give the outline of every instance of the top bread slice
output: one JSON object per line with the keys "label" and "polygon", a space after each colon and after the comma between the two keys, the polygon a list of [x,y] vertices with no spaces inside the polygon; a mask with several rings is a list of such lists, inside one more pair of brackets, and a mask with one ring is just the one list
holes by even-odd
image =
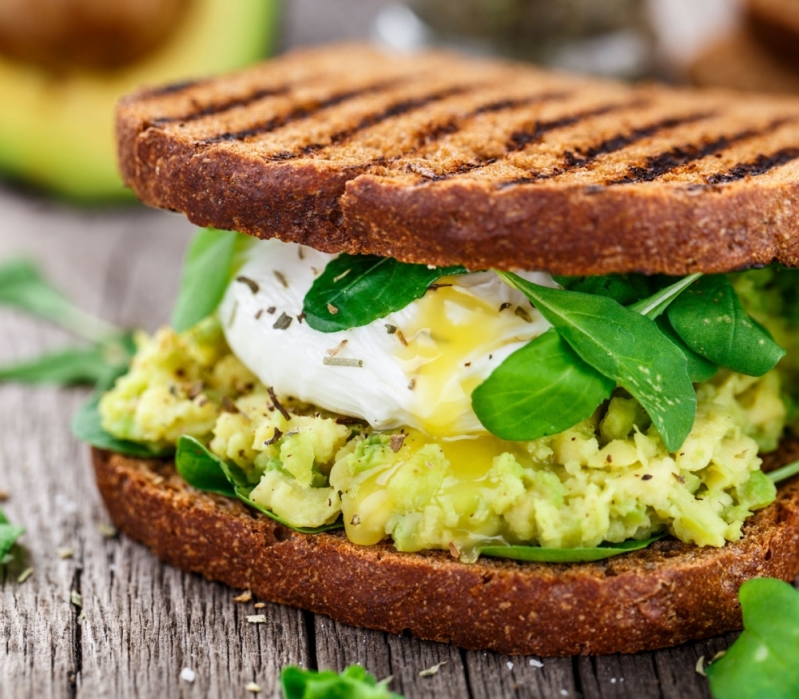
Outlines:
{"label": "top bread slice", "polygon": [[194,223],[307,244],[323,251],[378,254],[417,263],[545,270],[560,274],[723,272],[776,262],[799,267],[799,99],[772,97],[744,98],[734,93],[624,84],[570,76],[498,61],[472,60],[447,54],[391,55],[366,46],[344,45],[293,53],[231,76],[146,90],[122,100],[118,109],[119,160],[125,180],[146,204],[185,212]]}
{"label": "top bread slice", "polygon": [[753,33],[768,50],[779,55],[795,65],[799,60],[799,0],[747,0],[746,5],[748,23]]}

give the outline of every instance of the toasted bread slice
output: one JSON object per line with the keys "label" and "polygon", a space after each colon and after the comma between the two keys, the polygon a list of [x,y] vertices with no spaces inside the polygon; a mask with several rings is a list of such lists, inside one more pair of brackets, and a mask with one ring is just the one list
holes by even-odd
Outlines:
{"label": "toasted bread slice", "polygon": [[578,78],[496,61],[474,61],[442,53],[397,57],[363,46],[335,46],[287,56],[228,77],[140,92],[122,101],[118,110],[119,157],[125,180],[147,204],[182,211],[195,223],[308,244],[321,250],[384,255],[410,262],[487,267],[541,269],[564,274],[722,272],[775,261],[799,266],[799,99],[741,99],[739,94],[626,85]]}
{"label": "toasted bread slice", "polygon": [[[741,628],[741,614],[736,591],[745,580],[768,575],[792,582],[799,570],[799,477],[781,487],[777,501],[747,521],[742,541],[719,548],[702,548],[670,540],[659,541],[649,548],[596,563],[574,564],[535,564],[483,558],[474,564],[463,564],[441,551],[401,554],[388,544],[364,547],[351,544],[342,533],[299,534],[234,500],[195,491],[178,476],[172,463],[132,459],[94,449],[93,455],[98,485],[114,524],[129,536],[149,546],[158,557],[181,568],[236,587],[251,589],[259,598],[308,609],[346,623],[399,634],[406,630],[421,638],[449,642],[468,649],[491,649],[510,654],[558,655],[628,653],[674,645]],[[796,458],[799,450],[795,442],[781,452],[782,459]]]}

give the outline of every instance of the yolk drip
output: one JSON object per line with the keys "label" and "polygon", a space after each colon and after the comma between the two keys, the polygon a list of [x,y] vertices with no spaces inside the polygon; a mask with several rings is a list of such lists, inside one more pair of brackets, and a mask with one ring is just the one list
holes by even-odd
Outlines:
{"label": "yolk drip", "polygon": [[418,310],[412,325],[402,328],[406,343],[400,346],[396,354],[409,378],[409,387],[416,392],[414,410],[428,434],[439,436],[461,436],[464,430],[457,425],[461,416],[470,409],[471,393],[483,379],[470,369],[472,363],[485,358],[513,340],[532,339],[530,320],[527,309],[518,314],[511,308],[500,310],[495,303],[488,303],[446,277],[437,282],[442,285],[449,284],[430,291],[418,302]]}

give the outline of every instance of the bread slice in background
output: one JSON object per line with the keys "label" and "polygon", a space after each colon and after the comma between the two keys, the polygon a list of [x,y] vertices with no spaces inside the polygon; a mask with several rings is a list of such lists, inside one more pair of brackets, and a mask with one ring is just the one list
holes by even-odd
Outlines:
{"label": "bread slice in background", "polygon": [[374,254],[427,264],[536,269],[565,274],[722,272],[775,261],[799,266],[799,99],[740,99],[739,94],[625,84],[581,78],[498,61],[475,60],[439,53],[397,57],[365,46],[334,46],[291,54],[232,76],[138,94],[123,100],[118,109],[119,160],[126,181],[146,204],[185,212],[194,223],[307,244],[322,250]]}
{"label": "bread slice in background", "polygon": [[[178,567],[253,593],[259,598],[306,609],[352,625],[399,634],[406,630],[423,639],[450,642],[467,649],[491,649],[508,654],[560,655],[630,653],[664,647],[711,636],[742,627],[737,590],[748,578],[770,576],[792,582],[799,571],[799,477],[781,486],[777,501],[745,522],[743,539],[720,548],[698,547],[667,538],[643,550],[590,564],[542,564],[483,558],[474,564],[463,564],[444,552],[399,553],[388,543],[363,547],[349,542],[343,532],[308,535],[295,532],[229,498],[199,492],[184,483],[170,462],[137,460],[94,449],[93,456],[98,486],[115,527],[151,548],[159,558]],[[786,462],[799,456],[796,442],[770,457],[772,463]]]}
{"label": "bread slice in background", "polygon": [[788,63],[799,67],[799,0],[746,0],[747,22],[754,37],[771,53],[781,57]]}

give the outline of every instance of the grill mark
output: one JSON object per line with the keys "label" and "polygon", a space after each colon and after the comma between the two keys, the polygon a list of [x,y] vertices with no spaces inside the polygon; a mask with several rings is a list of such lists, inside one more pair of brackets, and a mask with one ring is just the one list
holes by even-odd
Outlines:
{"label": "grill mark", "polygon": [[233,132],[226,132],[205,138],[200,143],[207,145],[222,142],[241,141],[279,129],[291,123],[309,118],[324,110],[365,95],[372,94],[396,85],[400,81],[392,80],[390,81],[383,81],[361,88],[339,92],[311,105],[303,105],[295,107],[286,113],[256,124],[246,129]]}
{"label": "grill mark", "polygon": [[[621,110],[639,107],[645,104],[645,100],[637,99],[630,102],[610,104],[547,121],[537,121],[529,127],[512,133],[506,144],[503,158],[514,152],[518,152],[525,149],[530,144],[538,141],[549,132],[568,127],[588,119]],[[439,182],[477,170],[490,165],[497,161],[497,157],[488,159],[480,159],[466,163],[460,163],[452,169],[428,178],[424,181],[417,183],[417,186],[423,186],[430,182]]]}
{"label": "grill mark", "polygon": [[739,164],[725,172],[706,177],[707,184],[724,184],[740,180],[750,176],[754,177],[765,174],[769,171],[799,158],[799,148],[784,148],[771,155],[760,154],[754,161]]}
{"label": "grill mark", "polygon": [[218,115],[239,107],[245,107],[268,97],[285,95],[290,91],[288,86],[280,86],[280,87],[256,90],[247,95],[209,104],[178,116],[162,117],[151,120],[151,125],[160,126],[176,122],[192,122],[213,115]]}
{"label": "grill mark", "polygon": [[428,129],[420,131],[417,135],[417,145],[403,154],[399,157],[408,157],[422,147],[438,141],[443,137],[457,132],[467,127],[472,120],[481,115],[516,109],[533,104],[538,104],[568,97],[570,93],[561,91],[555,92],[554,91],[513,99],[503,99],[482,105],[458,117],[454,117],[445,122],[434,123],[429,125]]}
{"label": "grill mark", "polygon": [[629,146],[658,134],[665,130],[692,123],[715,116],[715,112],[706,112],[677,117],[669,117],[642,127],[635,128],[628,132],[618,134],[592,147],[565,151],[562,155],[565,165],[549,173],[533,172],[526,176],[498,183],[496,188],[503,189],[508,187],[548,180],[581,168],[595,161],[599,156],[621,151]]}
{"label": "grill mark", "polygon": [[763,128],[759,129],[748,129],[729,136],[721,136],[713,140],[700,144],[685,144],[649,157],[644,165],[633,165],[628,168],[628,173],[619,179],[606,182],[607,186],[653,181],[674,170],[690,163],[721,152],[736,144],[751,138],[768,135],[790,121],[794,118],[781,118],[773,121]]}
{"label": "grill mark", "polygon": [[173,95],[177,93],[206,83],[208,80],[185,80],[172,83],[159,87],[147,89],[138,95],[138,98],[147,99],[169,95]]}

